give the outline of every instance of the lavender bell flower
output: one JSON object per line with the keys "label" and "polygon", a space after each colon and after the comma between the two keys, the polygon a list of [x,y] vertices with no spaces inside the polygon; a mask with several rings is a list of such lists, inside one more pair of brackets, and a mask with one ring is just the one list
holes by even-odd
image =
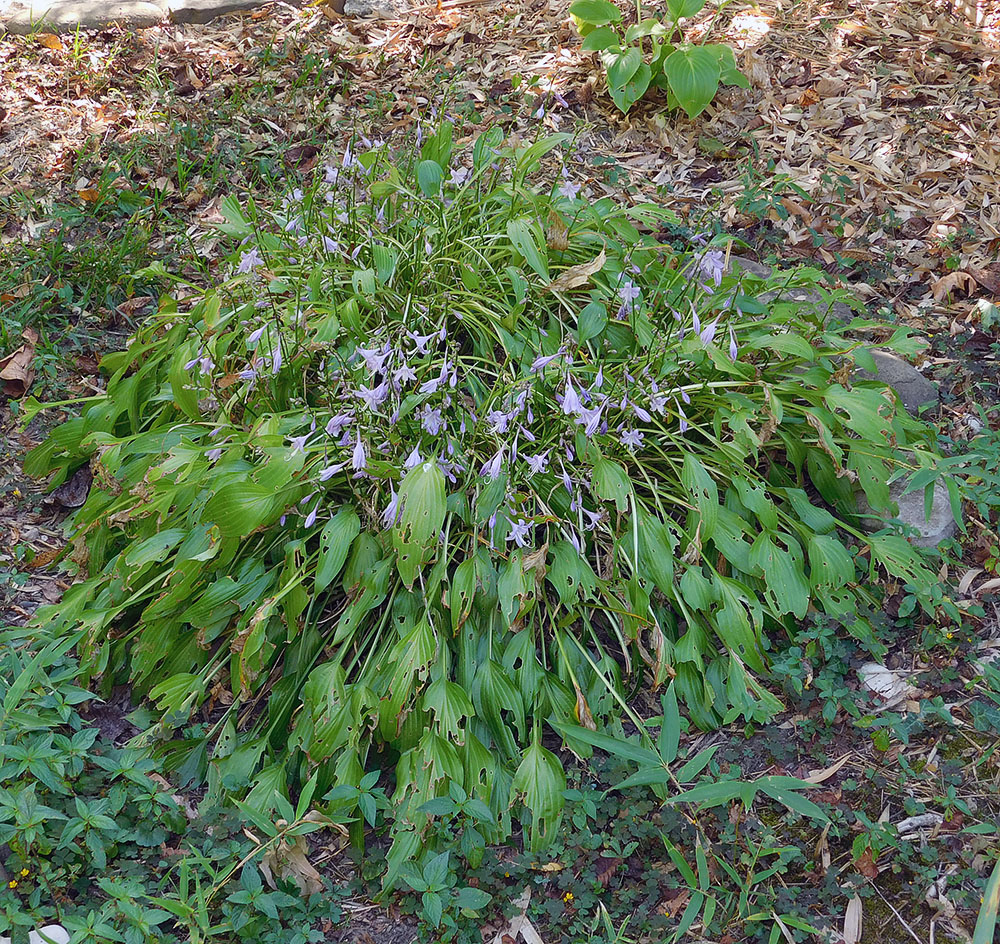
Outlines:
{"label": "lavender bell flower", "polygon": [[687,418],[685,413],[679,402],[675,400],[675,404],[679,414],[679,430],[682,434],[686,432],[689,426]]}
{"label": "lavender bell flower", "polygon": [[620,436],[620,442],[631,450],[641,447],[644,434],[637,430],[627,430],[622,428]]}
{"label": "lavender bell flower", "polygon": [[360,437],[360,432],[358,430],[356,444],[352,453],[351,465],[354,470],[360,472],[366,468],[367,462],[367,456],[365,447]]}
{"label": "lavender bell flower", "polygon": [[323,482],[327,481],[339,472],[345,467],[346,463],[341,462],[333,464],[322,469],[318,475],[319,481]]}
{"label": "lavender bell flower", "polygon": [[348,425],[354,422],[354,418],[352,414],[346,413],[340,413],[332,417],[328,422],[325,428],[326,433],[331,437],[335,436],[339,433]]}
{"label": "lavender bell flower", "polygon": [[501,469],[505,450],[501,447],[489,462],[483,464],[480,471],[480,475],[491,481],[499,476]]}
{"label": "lavender bell flower", "polygon": [[529,456],[525,455],[524,458],[530,469],[529,475],[534,475],[546,471],[549,465],[549,450],[535,456]]}
{"label": "lavender bell flower", "polygon": [[420,414],[422,428],[432,436],[437,436],[445,424],[441,409],[432,409],[429,404],[425,404]]}
{"label": "lavender bell flower", "polygon": [[730,359],[735,363],[738,358],[738,346],[733,329],[730,326],[729,331],[730,338],[729,353]]}
{"label": "lavender bell flower", "polygon": [[384,380],[378,387],[372,388],[361,386],[355,391],[354,396],[362,400],[369,410],[376,411],[388,397],[389,393],[388,381]]}
{"label": "lavender bell flower", "polygon": [[266,325],[262,325],[249,334],[246,340],[247,346],[252,346],[257,344],[266,329]]}
{"label": "lavender bell flower", "polygon": [[381,519],[384,528],[392,528],[396,523],[400,513],[399,502],[399,497],[394,488],[390,484],[391,496],[389,502],[382,514]]}
{"label": "lavender bell flower", "polygon": [[533,529],[532,525],[519,518],[516,522],[511,522],[510,530],[507,536],[507,541],[512,541],[519,547],[526,547],[530,545],[527,539],[531,534]]}
{"label": "lavender bell flower", "polygon": [[567,378],[566,390],[562,402],[562,408],[564,415],[579,414],[583,410],[583,406],[575,389],[572,384],[572,380]]}
{"label": "lavender bell flower", "polygon": [[311,528],[315,523],[320,504],[319,501],[309,513],[304,520],[304,528]]}
{"label": "lavender bell flower", "polygon": [[404,469],[409,470],[416,467],[418,465],[423,461],[421,456],[417,447],[414,447],[404,463]]}
{"label": "lavender bell flower", "polygon": [[292,449],[292,454],[305,451],[305,446],[310,434],[308,433],[297,437],[290,437],[289,443]]}
{"label": "lavender bell flower", "polygon": [[725,270],[725,254],[722,250],[714,249],[707,249],[697,257],[697,267],[699,272],[714,283],[715,287],[720,287]]}
{"label": "lavender bell flower", "polygon": [[718,318],[716,320],[705,326],[699,333],[699,337],[703,345],[708,346],[714,339],[717,330],[718,322]]}
{"label": "lavender bell flower", "polygon": [[252,247],[249,251],[244,251],[241,256],[237,269],[238,274],[246,274],[251,272],[258,267],[262,265],[264,261],[256,247]]}

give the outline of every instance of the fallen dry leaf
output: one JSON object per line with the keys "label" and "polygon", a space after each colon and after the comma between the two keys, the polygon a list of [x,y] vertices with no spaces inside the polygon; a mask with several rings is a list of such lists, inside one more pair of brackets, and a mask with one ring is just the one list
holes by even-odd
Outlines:
{"label": "fallen dry leaf", "polygon": [[[298,836],[291,842],[281,840],[267,851],[261,860],[261,870],[269,886],[273,888],[277,887],[275,876],[282,879],[289,879],[295,882],[305,897],[323,890],[323,884],[320,874],[308,860],[308,849],[304,836]],[[279,821],[277,825],[282,826],[284,821]]]}
{"label": "fallen dry leaf", "polygon": [[516,910],[506,930],[501,931],[492,939],[492,944],[506,944],[505,938],[516,942],[519,936],[525,944],[544,944],[543,940],[527,917],[526,913],[531,895],[531,887],[527,886],[521,894],[512,902]]}
{"label": "fallen dry leaf", "polygon": [[558,277],[546,286],[547,290],[551,292],[560,292],[583,286],[591,277],[602,269],[606,261],[606,254],[603,249],[598,256],[589,262],[578,264],[567,269]]}
{"label": "fallen dry leaf", "polygon": [[857,944],[861,939],[863,923],[863,908],[862,899],[855,894],[849,902],[845,912],[843,929],[842,933],[845,944]]}
{"label": "fallen dry leaf", "polygon": [[25,395],[32,383],[35,375],[33,364],[36,344],[38,340],[38,332],[31,328],[26,328],[22,333],[22,339],[25,343],[20,347],[0,361],[0,380],[4,381],[4,393],[9,397],[17,399]]}
{"label": "fallen dry leaf", "polygon": [[977,284],[975,278],[970,274],[962,270],[956,270],[934,281],[931,285],[931,290],[934,300],[942,302],[949,298],[956,289],[960,289],[968,295],[975,291]]}
{"label": "fallen dry leaf", "polygon": [[54,34],[42,33],[36,37],[38,43],[46,48],[52,50],[61,51],[65,49],[64,45],[58,36]]}
{"label": "fallen dry leaf", "polygon": [[807,783],[819,784],[830,778],[834,774],[842,768],[850,758],[851,754],[846,754],[833,764],[823,769],[815,770],[810,771],[809,776],[805,778]]}
{"label": "fallen dry leaf", "polygon": [[80,199],[85,202],[97,202],[100,198],[100,190],[95,188],[85,188],[77,191],[77,194]]}

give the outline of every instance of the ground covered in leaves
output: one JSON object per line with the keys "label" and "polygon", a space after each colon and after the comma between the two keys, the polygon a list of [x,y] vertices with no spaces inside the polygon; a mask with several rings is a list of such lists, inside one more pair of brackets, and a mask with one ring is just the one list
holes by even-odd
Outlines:
{"label": "ground covered in leaves", "polygon": [[[21,430],[17,402],[28,393],[49,400],[85,396],[101,383],[96,363],[154,302],[156,286],[132,275],[155,258],[199,283],[211,282],[220,199],[231,193],[267,196],[327,158],[336,158],[354,134],[383,137],[410,132],[433,115],[453,116],[464,136],[493,123],[527,139],[541,127],[575,133],[577,174],[595,193],[655,198],[706,231],[726,231],[759,258],[814,264],[851,289],[879,318],[916,327],[932,341],[921,366],[941,384],[943,441],[954,450],[978,443],[986,490],[1000,469],[1000,445],[982,435],[998,427],[1000,253],[1000,9],[984,8],[978,18],[925,3],[732,4],[716,26],[734,45],[752,87],[728,90],[695,122],[666,112],[654,98],[623,117],[614,108],[560,1],[530,3],[449,3],[419,7],[398,22],[345,20],[327,7],[267,6],[251,16],[200,26],[0,39],[0,363],[7,400],[0,414],[0,605],[4,622],[21,624],[40,603],[58,601],[67,577],[47,567],[62,545],[61,520],[87,493],[84,479],[48,496],[19,472],[19,456],[45,433],[39,419]],[[951,550],[941,578],[966,618],[928,626],[915,620],[904,587],[890,588],[884,628],[892,677],[878,693],[862,682],[860,647],[822,627],[806,627],[774,665],[790,711],[768,727],[685,737],[691,752],[718,743],[718,760],[751,776],[767,773],[812,778],[835,826],[825,831],[775,810],[727,811],[701,824],[742,882],[713,858],[705,863],[711,887],[737,895],[732,924],[710,929],[720,941],[812,939],[774,915],[807,914],[813,927],[850,941],[965,940],[972,926],[998,815],[1000,703],[973,664],[1000,650],[996,603],[1000,569],[995,520],[970,505],[967,535]],[[675,929],[693,894],[667,880],[677,869],[661,838],[683,828],[647,794],[604,796],[602,788],[628,774],[611,759],[575,769],[563,839],[543,862],[509,849],[493,850],[462,880],[492,890],[502,904],[480,927],[482,941],[537,934],[546,942],[656,937]],[[366,901],[379,852],[359,866],[333,837],[312,844],[309,856],[340,893],[338,908],[314,920],[335,941],[345,914],[351,940],[405,941],[415,935],[415,897],[395,901],[389,914]],[[112,744],[128,736],[126,695],[119,709],[83,713]],[[159,853],[169,863],[172,846],[166,832]]]}

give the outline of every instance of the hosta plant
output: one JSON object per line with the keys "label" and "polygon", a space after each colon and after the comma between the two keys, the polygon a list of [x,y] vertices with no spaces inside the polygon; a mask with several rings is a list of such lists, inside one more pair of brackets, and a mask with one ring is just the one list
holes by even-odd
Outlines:
{"label": "hosta plant", "polygon": [[[931,579],[903,537],[859,529],[855,488],[876,508],[887,505],[889,476],[932,461],[928,433],[877,383],[849,384],[852,342],[794,303],[761,301],[777,286],[727,268],[724,250],[698,242],[677,247],[660,236],[680,222],[661,206],[586,199],[568,172],[542,174],[562,159],[563,135],[508,146],[494,130],[458,154],[446,125],[409,158],[382,146],[347,155],[267,209],[229,197],[222,206],[232,255],[213,286],[200,289],[178,277],[123,352],[104,358],[107,388],[30,455],[27,468],[57,484],[89,463],[95,484],[72,522],[72,554],[84,577],[39,618],[49,633],[85,630],[78,653],[87,676],[106,687],[125,679],[151,706],[147,736],[181,775],[257,808],[317,777],[317,797],[339,813],[375,818],[366,770],[388,771],[395,831],[390,878],[421,843],[429,802],[456,784],[493,811],[486,840],[506,834],[522,808],[526,843],[539,847],[559,822],[564,784],[555,725],[606,726],[638,690],[670,688],[698,726],[768,716],[779,704],[761,682],[772,648],[814,610],[864,635],[868,578],[886,574],[916,585]],[[569,734],[568,745],[583,755],[591,746]]]}
{"label": "hosta plant", "polygon": [[643,17],[640,3],[636,3],[637,21],[625,27],[621,10],[610,0],[575,0],[570,7],[571,15],[583,39],[582,50],[598,52],[606,74],[609,93],[621,112],[627,112],[652,86],[666,91],[668,108],[682,108],[691,119],[701,113],[713,100],[721,84],[748,87],[747,78],[738,70],[732,47],[721,43],[695,43],[678,40],[681,21],[699,13],[705,5],[705,0],[667,0],[668,18]]}

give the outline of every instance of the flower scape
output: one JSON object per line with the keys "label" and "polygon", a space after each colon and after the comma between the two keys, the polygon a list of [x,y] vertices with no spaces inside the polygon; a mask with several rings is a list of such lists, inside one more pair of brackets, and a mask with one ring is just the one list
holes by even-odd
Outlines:
{"label": "flower scape", "polygon": [[559,820],[564,783],[559,743],[584,756],[593,748],[561,725],[620,731],[619,708],[639,691],[672,689],[697,726],[770,717],[781,705],[761,681],[772,640],[819,612],[867,640],[880,576],[932,587],[924,559],[900,534],[863,530],[856,496],[876,510],[888,506],[888,481],[933,461],[933,435],[878,384],[849,379],[856,339],[795,302],[774,300],[776,287],[816,285],[821,273],[805,269],[763,281],[731,264],[729,247],[706,244],[667,207],[597,199],[573,178],[568,135],[509,143],[494,129],[459,149],[445,123],[413,149],[360,141],[270,209],[226,198],[222,230],[232,249],[228,278],[207,292],[176,278],[124,352],[105,357],[106,390],[30,455],[25,469],[59,483],[90,462],[96,485],[73,521],[74,554],[83,578],[40,617],[52,632],[76,632],[85,678],[107,687],[124,680],[153,703],[146,735],[184,782],[203,781],[258,808],[312,780],[329,807],[353,805],[366,770],[390,771],[394,825],[388,885],[421,842],[427,803],[455,783],[493,810],[491,842],[509,835],[521,815],[527,846],[539,847]]}

